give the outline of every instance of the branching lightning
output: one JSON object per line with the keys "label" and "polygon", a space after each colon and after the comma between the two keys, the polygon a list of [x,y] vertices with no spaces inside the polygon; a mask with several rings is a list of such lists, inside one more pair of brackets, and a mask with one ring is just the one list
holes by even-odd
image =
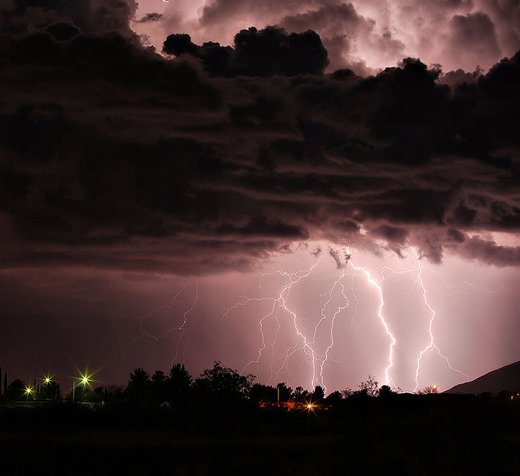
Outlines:
{"label": "branching lightning", "polygon": [[[417,287],[410,290],[410,296],[416,292],[428,317],[428,341],[416,357],[415,373],[411,375],[415,385],[414,391],[418,390],[424,358],[430,353],[436,353],[446,364],[450,370],[467,378],[466,374],[452,365],[448,357],[442,352],[436,341],[434,332],[437,314],[431,302],[428,290],[424,280],[424,271],[429,268],[422,262],[418,251],[414,250],[415,259],[412,266],[403,270],[395,270],[384,266],[380,277],[375,275],[370,269],[352,259],[349,248],[342,252],[330,248],[329,253],[336,263],[337,273],[324,279],[319,276],[317,269],[323,257],[320,253],[311,253],[316,257],[314,263],[307,268],[292,272],[281,270],[261,275],[261,279],[267,276],[274,276],[281,280],[273,294],[265,296],[243,296],[222,314],[221,320],[226,320],[239,311],[254,305],[262,305],[262,312],[258,317],[259,344],[253,357],[243,365],[241,372],[245,373],[249,368],[267,364],[270,369],[269,383],[273,384],[282,371],[287,372],[290,361],[298,356],[302,357],[308,369],[308,384],[312,390],[318,384],[327,392],[326,378],[327,366],[336,361],[332,358],[334,348],[342,341],[338,337],[338,318],[350,316],[350,329],[357,314],[357,305],[361,298],[356,289],[360,281],[365,282],[375,295],[377,321],[385,335],[388,345],[384,362],[384,385],[392,385],[397,339],[392,330],[392,326],[385,310],[385,291],[391,283],[385,283],[389,276],[399,274],[411,276]],[[176,361],[183,344],[186,333],[190,326],[191,316],[199,298],[199,282],[193,280],[185,283],[167,303],[151,310],[140,318],[140,333],[134,340],[146,338],[158,341],[166,339],[173,333],[177,333],[178,339],[175,355]],[[321,305],[314,310],[315,316],[309,316],[309,311],[300,311],[291,298],[292,293],[308,279],[319,280],[329,283],[321,296]],[[155,335],[146,329],[146,322],[152,319],[156,313],[165,312],[188,301],[187,294],[192,295],[181,314],[182,318],[159,335]],[[290,334],[292,342],[286,347],[280,342],[279,335],[282,329]]]}
{"label": "branching lightning", "polygon": [[379,303],[377,315],[390,341],[387,360],[388,363],[385,369],[385,385],[390,385],[391,380],[390,377],[390,371],[394,364],[393,362],[394,348],[397,342],[383,313],[384,303],[385,305],[382,287],[378,284],[367,269],[359,266],[354,265],[351,261],[346,264],[350,264],[354,270],[363,272],[368,282],[377,292],[379,299]]}
{"label": "branching lightning", "polygon": [[[417,355],[414,379],[415,386],[413,391],[416,392],[419,390],[419,384],[421,369],[421,363],[424,356],[431,352],[436,352],[439,357],[444,360],[450,370],[459,374],[467,378],[466,374],[452,365],[448,357],[442,353],[435,341],[434,326],[436,320],[437,314],[430,302],[427,289],[423,279],[423,266],[419,252],[414,250],[415,261],[412,267],[404,270],[395,270],[384,266],[384,279],[386,279],[386,272],[396,275],[399,274],[409,274],[414,276],[414,280],[418,288],[423,307],[429,313],[428,326],[428,342],[424,348]],[[463,283],[472,286],[471,283]]]}
{"label": "branching lightning", "polygon": [[[182,348],[183,341],[185,334],[188,329],[189,320],[189,316],[197,304],[199,295],[199,280],[186,282],[176,293],[170,301],[163,305],[155,308],[140,317],[140,329],[139,333],[133,340],[133,342],[143,338],[151,339],[157,342],[167,339],[173,332],[178,332],[178,340],[174,358],[177,362],[179,348]],[[169,310],[178,304],[180,298],[187,290],[190,285],[193,285],[193,296],[187,308],[182,313],[182,321],[178,324],[173,325],[168,327],[162,334],[158,335],[153,334],[145,330],[145,322],[153,318],[155,314]]]}
{"label": "branching lightning", "polygon": [[[334,290],[337,286],[341,288],[341,295],[344,300],[345,304],[337,307],[337,308],[331,319],[330,332],[330,337],[329,344],[326,349],[323,360],[320,365],[320,380],[321,384],[326,394],[327,390],[327,387],[324,381],[324,367],[329,358],[329,352],[333,347],[335,342],[334,339],[334,334],[335,322],[338,315],[349,306],[350,303],[348,298],[345,293],[345,289],[344,285],[340,281],[344,278],[345,274],[343,271],[340,277],[335,282],[329,293],[329,298],[322,308],[321,313],[323,317],[327,305],[332,299],[332,295]],[[316,331],[313,338],[315,342]]]}
{"label": "branching lightning", "polygon": [[[347,248],[342,257],[338,251],[331,248],[329,253],[335,261],[340,274],[336,277],[328,290],[320,296],[324,300],[316,323],[308,329],[302,328],[302,320],[297,313],[289,304],[288,300],[292,289],[311,275],[319,264],[319,260],[312,266],[305,270],[292,273],[281,271],[275,273],[284,278],[284,282],[275,296],[267,297],[242,297],[241,301],[233,305],[223,314],[222,319],[226,318],[233,312],[240,308],[245,307],[253,303],[269,302],[271,304],[268,311],[259,318],[258,326],[261,342],[256,354],[256,358],[246,363],[242,371],[253,365],[259,365],[261,360],[269,346],[273,352],[281,325],[280,319],[284,314],[291,324],[296,342],[284,352],[278,368],[274,374],[277,378],[283,369],[287,367],[289,361],[296,353],[303,352],[310,360],[310,388],[320,384],[326,392],[327,388],[325,381],[325,367],[330,360],[330,354],[336,342],[335,335],[336,321],[339,315],[350,306],[350,302],[343,279],[347,278],[347,268],[350,264],[355,273],[349,273],[351,278],[350,290],[356,304],[358,299],[354,290],[354,277],[361,275],[377,293],[378,299],[378,307],[377,316],[389,340],[387,363],[385,369],[385,383],[389,384],[391,380],[390,373],[393,366],[394,348],[397,342],[384,315],[384,301],[382,288],[367,269],[352,263],[350,252]],[[265,323],[273,318],[278,326],[272,342],[268,344],[264,329]],[[328,335],[327,342],[324,352],[319,352],[318,334],[319,330],[326,326]],[[271,367],[271,382],[273,375],[273,361]],[[330,305],[334,299],[338,300],[334,306]]]}
{"label": "branching lightning", "polygon": [[[287,302],[292,288],[304,279],[309,277],[319,264],[319,260],[306,270],[290,273],[283,271],[279,271],[276,273],[283,277],[284,281],[276,297],[253,298],[243,297],[243,301],[232,306],[223,314],[222,319],[224,319],[233,311],[240,307],[246,306],[252,302],[272,302],[271,309],[259,320],[259,327],[261,338],[261,345],[258,350],[256,359],[249,362],[243,367],[242,372],[251,365],[259,363],[267,346],[264,330],[264,324],[267,319],[272,318],[276,319],[277,323],[277,329],[274,340],[271,345],[272,349],[276,343],[278,332],[280,328],[279,315],[282,310],[289,315],[291,319],[297,339],[296,345],[289,349],[285,355],[282,365],[276,374],[286,365],[289,357],[299,350],[303,350],[311,356],[312,368],[312,386],[316,378],[316,358],[314,350],[304,334],[300,328],[297,314],[289,306]],[[302,342],[301,346],[298,345]]]}
{"label": "branching lightning", "polygon": [[434,310],[429,302],[426,289],[422,277],[422,271],[423,271],[420,259],[416,252],[417,266],[418,271],[417,274],[417,279],[422,295],[424,305],[430,314],[429,324],[428,325],[429,341],[426,347],[424,347],[418,355],[415,376],[415,383],[414,392],[417,392],[419,388],[419,376],[422,357],[429,352],[433,351],[437,352],[440,357],[445,360],[446,363],[451,370],[458,373],[467,378],[468,376],[463,372],[457,368],[453,367],[448,357],[444,355],[436,344],[433,331],[433,327],[436,316],[436,311]]}

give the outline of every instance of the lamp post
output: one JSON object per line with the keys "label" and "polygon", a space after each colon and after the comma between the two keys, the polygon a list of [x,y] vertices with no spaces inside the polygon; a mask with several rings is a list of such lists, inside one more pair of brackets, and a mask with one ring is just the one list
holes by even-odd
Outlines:
{"label": "lamp post", "polygon": [[24,393],[26,397],[26,400],[30,399],[29,398],[29,397],[33,397],[34,392],[34,388],[32,387],[33,386],[27,385],[24,390]]}
{"label": "lamp post", "polygon": [[83,387],[83,392],[86,386],[90,387],[91,386],[92,378],[93,374],[89,373],[88,369],[87,371],[80,373],[79,377],[77,377],[73,380],[72,393],[72,400],[75,401],[75,396],[77,384]]}

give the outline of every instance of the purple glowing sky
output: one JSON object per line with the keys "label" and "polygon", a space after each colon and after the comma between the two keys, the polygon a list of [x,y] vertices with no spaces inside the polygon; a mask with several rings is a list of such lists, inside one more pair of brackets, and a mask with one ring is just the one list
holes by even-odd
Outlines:
{"label": "purple glowing sky", "polygon": [[406,56],[419,57],[427,64],[441,64],[446,71],[461,69],[471,73],[477,66],[487,69],[504,56],[510,56],[517,51],[520,31],[520,15],[516,1],[480,0],[448,0],[433,2],[418,0],[294,0],[279,1],[267,0],[180,0],[167,3],[160,0],[141,1],[136,19],[141,20],[151,11],[162,14],[153,21],[132,23],[137,32],[147,34],[151,43],[161,48],[165,36],[171,32],[182,31],[190,34],[196,43],[207,41],[218,41],[224,44],[232,44],[235,33],[254,24],[259,28],[274,24],[281,25],[290,31],[302,31],[312,28],[320,34],[329,52],[331,70],[348,66],[361,73],[371,70],[394,65]]}
{"label": "purple glowing sky", "polygon": [[[271,312],[273,301],[251,301],[245,306],[230,307],[251,298],[277,297],[286,280],[277,271],[292,273],[317,268],[287,294],[287,307],[296,313],[300,329],[310,342],[334,282],[341,274],[326,247],[331,244],[320,243],[324,250],[318,259],[311,252],[317,245],[311,244],[310,249],[294,244],[295,253],[274,255],[263,263],[261,271],[251,273],[235,272],[202,277],[182,278],[167,274],[103,271],[89,268],[21,270],[4,271],[1,276],[5,315],[19,319],[2,344],[4,360],[23,376],[31,377],[27,369],[60,372],[63,380],[75,365],[101,369],[100,382],[124,381],[128,370],[141,366],[151,369],[166,368],[176,356],[196,374],[216,359],[245,372],[257,375],[259,381],[275,384],[279,381],[311,388],[313,370],[312,357],[295,334],[292,315],[281,309],[278,315],[280,330],[273,316],[264,321],[265,348],[258,363],[254,363],[262,346],[259,320]],[[423,262],[423,280],[430,304],[436,313],[433,329],[436,344],[452,365],[472,378],[518,358],[517,337],[520,332],[518,313],[520,298],[516,290],[520,276],[517,268],[498,268],[447,256],[442,266]],[[323,368],[323,383],[318,374],[313,384],[324,383],[329,391],[355,386],[370,374],[383,384],[390,341],[377,317],[378,293],[360,273],[347,266],[342,282],[350,305],[337,314],[334,329],[334,345]],[[407,391],[414,390],[418,353],[429,344],[428,325],[431,314],[424,304],[422,291],[417,282],[417,263],[414,250],[407,250],[404,259],[384,251],[380,256],[352,249],[352,262],[367,269],[381,286],[385,302],[384,315],[397,341],[390,384]],[[439,354],[432,350],[423,357],[419,377],[420,388],[434,383],[445,389],[467,379],[451,370]],[[311,345],[315,353],[317,372],[330,341],[331,317],[345,304],[338,286],[324,313],[327,318],[318,329],[316,341]],[[182,338],[178,329],[184,321],[184,312],[191,308]],[[284,364],[284,357],[296,344],[298,349]],[[198,299],[192,308],[198,287]]]}
{"label": "purple glowing sky", "polygon": [[[305,0],[175,1],[57,0],[46,6],[0,1],[1,84],[6,93],[0,105],[0,285],[1,293],[0,364],[13,377],[32,379],[49,372],[66,383],[78,368],[97,368],[100,384],[124,383],[134,367],[168,370],[175,360],[182,361],[195,376],[216,361],[256,376],[260,382],[309,388],[320,383],[330,391],[356,386],[370,375],[408,392],[436,383],[442,390],[519,359],[520,167],[520,3],[512,0],[378,1]],[[187,54],[158,54],[168,34],[190,33],[191,43],[183,39]],[[395,339],[392,366],[388,363],[390,332]],[[349,247],[352,257],[345,267],[344,252]],[[321,35],[300,35],[309,28]],[[208,41],[234,46],[225,49]]]}

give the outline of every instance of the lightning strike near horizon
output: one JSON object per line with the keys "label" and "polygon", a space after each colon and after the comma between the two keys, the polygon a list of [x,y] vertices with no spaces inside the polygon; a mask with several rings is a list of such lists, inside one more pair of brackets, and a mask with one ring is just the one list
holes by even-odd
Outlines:
{"label": "lightning strike near horizon", "polygon": [[417,276],[417,282],[421,291],[424,305],[428,310],[430,317],[428,326],[429,340],[427,346],[422,349],[418,356],[415,377],[415,383],[414,392],[417,392],[419,388],[419,378],[421,362],[424,355],[432,351],[436,351],[438,354],[446,363],[451,370],[458,373],[467,378],[468,376],[463,372],[457,368],[453,367],[448,357],[444,355],[436,344],[433,331],[433,326],[436,316],[436,311],[434,310],[429,302],[426,289],[422,277],[422,271],[423,271],[419,256],[416,251],[417,269],[418,269]]}
{"label": "lightning strike near horizon", "polygon": [[354,265],[351,260],[347,260],[345,265],[346,267],[349,263],[353,269],[357,271],[361,271],[365,276],[368,282],[377,292],[379,299],[379,303],[377,315],[390,341],[387,360],[388,364],[385,369],[385,385],[390,385],[391,381],[390,376],[390,371],[394,364],[393,360],[394,348],[397,343],[397,341],[390,329],[390,327],[383,314],[384,304],[385,305],[382,287],[375,280],[367,269],[363,267]]}
{"label": "lightning strike near horizon", "polygon": [[[423,357],[430,352],[436,352],[446,363],[449,369],[467,378],[466,374],[452,365],[448,357],[442,353],[435,341],[435,337],[433,329],[437,314],[435,310],[430,303],[428,296],[427,288],[423,280],[423,267],[418,250],[413,250],[415,258],[412,267],[402,270],[396,270],[385,266],[383,271],[387,271],[394,275],[403,274],[408,274],[415,276],[414,280],[418,288],[423,307],[426,309],[430,316],[428,320],[428,343],[419,353],[416,360],[416,368],[414,376],[415,387],[412,391],[417,392],[419,388],[419,384],[421,364]],[[385,272],[383,272],[383,279],[387,279]],[[472,286],[474,286],[470,283],[463,283]],[[414,292],[412,290],[410,294]]]}
{"label": "lightning strike near horizon", "polygon": [[345,304],[338,306],[336,310],[331,319],[330,331],[329,335],[330,335],[329,345],[327,347],[325,352],[324,357],[320,365],[320,375],[321,385],[327,394],[327,387],[324,381],[324,367],[329,358],[329,353],[335,343],[334,336],[334,332],[335,322],[338,315],[344,310],[349,307],[350,302],[348,298],[345,293],[345,287],[341,282],[345,276],[344,270],[340,277],[335,282],[329,294],[329,299],[322,309],[322,316],[326,306],[332,299],[332,294],[337,285],[338,286],[341,287],[341,297],[345,300]]}
{"label": "lightning strike near horizon", "polygon": [[[283,354],[278,368],[274,374],[276,378],[296,353],[301,352],[308,356],[310,363],[310,388],[320,385],[326,392],[325,369],[331,358],[330,354],[337,342],[336,333],[336,323],[338,316],[351,305],[344,281],[347,276],[351,277],[350,291],[356,304],[358,300],[355,290],[355,276],[363,277],[376,292],[378,297],[377,317],[390,341],[384,376],[386,385],[391,382],[390,372],[394,364],[394,348],[397,342],[384,315],[384,300],[382,287],[367,268],[352,263],[350,251],[348,247],[343,254],[330,247],[329,254],[334,260],[340,273],[321,296],[323,300],[317,320],[306,329],[302,328],[302,318],[288,301],[291,290],[305,279],[309,277],[319,264],[319,260],[312,266],[305,270],[292,273],[280,270],[273,273],[283,277],[284,281],[274,296],[258,297],[242,297],[240,302],[233,304],[222,316],[222,320],[238,309],[256,303],[270,303],[269,307],[261,316],[258,322],[260,342],[255,358],[245,364],[242,371],[253,365],[259,365],[269,346],[273,354],[282,322],[290,322],[295,341]],[[275,320],[277,327],[273,337],[269,341],[265,332],[265,326],[269,320]],[[322,333],[321,329],[326,329],[326,342],[318,338]],[[270,382],[273,380],[274,356],[271,365]],[[347,268],[350,263],[354,273],[347,273]],[[319,352],[320,342],[325,351]],[[289,317],[286,321],[282,321],[282,315]]]}
{"label": "lightning strike near horizon", "polygon": [[[274,348],[280,327],[279,314],[283,311],[290,316],[297,339],[297,343],[287,351],[282,364],[276,375],[284,368],[290,356],[299,350],[303,350],[311,356],[312,368],[312,385],[316,379],[316,358],[314,350],[304,334],[299,327],[297,314],[290,308],[287,302],[292,288],[306,278],[309,277],[319,264],[320,260],[305,270],[289,273],[285,271],[278,271],[272,274],[277,274],[285,278],[285,282],[281,285],[280,290],[276,297],[256,297],[252,298],[244,297],[244,301],[233,305],[223,314],[222,319],[224,319],[233,311],[239,307],[244,307],[253,302],[273,302],[269,312],[263,315],[259,322],[259,328],[261,339],[261,345],[258,350],[256,359],[250,361],[244,365],[242,372],[251,365],[255,364],[259,364],[267,345],[264,330],[264,322],[271,317],[275,319],[277,323],[277,329],[271,347]],[[302,341],[302,347],[297,347],[300,340]],[[271,367],[271,378],[273,373],[272,365]]]}

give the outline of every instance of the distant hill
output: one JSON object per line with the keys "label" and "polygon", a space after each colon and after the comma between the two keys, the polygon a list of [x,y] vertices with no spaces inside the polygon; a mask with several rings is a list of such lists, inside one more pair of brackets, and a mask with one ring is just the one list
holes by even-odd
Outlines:
{"label": "distant hill", "polygon": [[520,393],[520,360],[518,362],[508,365],[490,372],[472,381],[457,385],[443,393],[462,394],[478,394],[487,392],[498,393],[504,390],[513,393]]}

